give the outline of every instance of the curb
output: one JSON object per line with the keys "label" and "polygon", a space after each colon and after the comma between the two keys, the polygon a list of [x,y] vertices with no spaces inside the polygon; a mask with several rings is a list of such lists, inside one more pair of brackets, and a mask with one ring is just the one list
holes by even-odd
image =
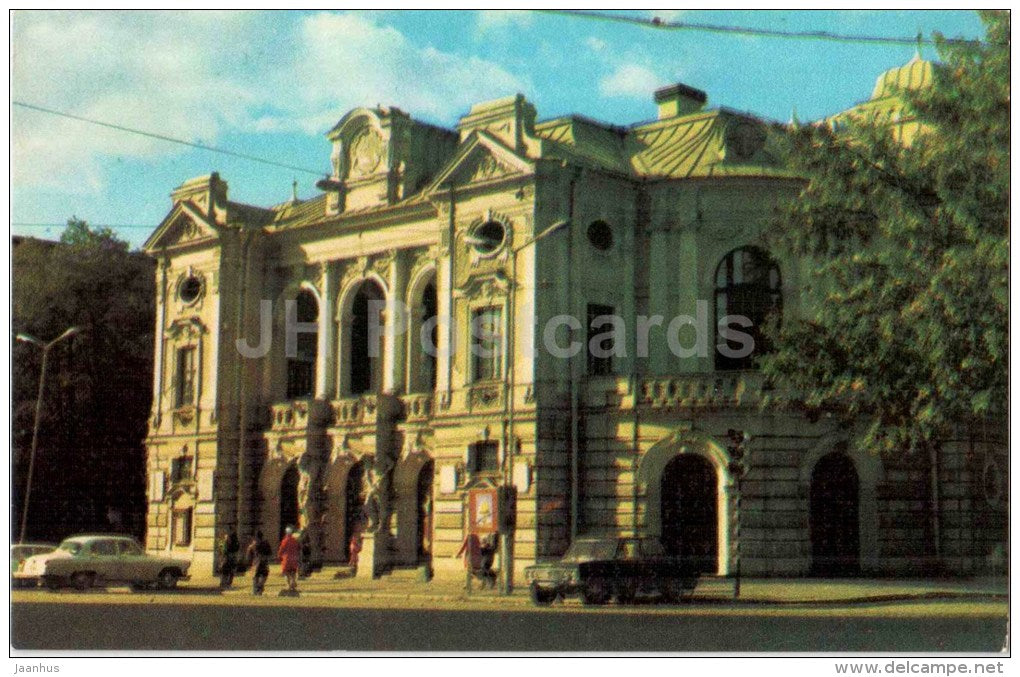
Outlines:
{"label": "curb", "polygon": [[968,599],[977,600],[1007,601],[1009,597],[1007,593],[976,592],[933,591],[924,593],[900,594],[881,594],[829,599],[797,599],[763,598],[750,599],[710,597],[690,599],[687,604],[696,605],[783,606],[808,607],[876,604],[915,601],[960,600]]}
{"label": "curb", "polygon": [[[742,606],[746,607],[769,606],[798,607],[803,608],[877,604],[917,601],[961,600],[1008,601],[1008,593],[981,592],[932,591],[912,594],[882,594],[826,599],[741,598],[723,597],[694,597],[676,606]],[[301,591],[301,596],[314,597],[339,597],[364,600],[392,600],[443,603],[492,603],[531,606],[531,599],[524,595],[499,596],[495,595],[475,596],[456,594],[402,592],[332,591],[307,591]]]}

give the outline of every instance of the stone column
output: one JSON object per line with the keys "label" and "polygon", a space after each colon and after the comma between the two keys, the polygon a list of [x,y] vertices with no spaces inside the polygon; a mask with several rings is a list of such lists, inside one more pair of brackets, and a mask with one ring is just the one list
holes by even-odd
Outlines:
{"label": "stone column", "polygon": [[665,339],[665,332],[676,311],[676,284],[686,282],[686,277],[677,267],[677,252],[671,248],[671,234],[668,222],[659,221],[648,225],[649,251],[649,300],[648,307],[650,315],[662,315],[665,319],[662,328],[652,329],[652,337],[649,341],[649,355],[648,364],[650,372],[654,374],[669,373],[676,370],[678,365],[677,358],[671,355]]}
{"label": "stone column", "polygon": [[334,309],[336,305],[337,285],[335,266],[333,262],[323,263],[321,282],[321,306],[319,310],[319,325],[317,353],[315,395],[316,399],[332,400],[336,393],[336,351]]}
{"label": "stone column", "polygon": [[405,310],[406,282],[407,272],[404,258],[400,252],[394,255],[389,268],[387,284],[389,289],[386,300],[385,313],[383,393],[395,393],[403,390],[406,356],[404,349],[408,318]]}
{"label": "stone column", "polygon": [[453,300],[452,296],[453,280],[453,267],[452,254],[448,249],[444,249],[438,262],[436,274],[437,298],[437,312],[439,320],[437,335],[437,350],[436,371],[437,392],[446,394],[451,388],[451,380],[452,344],[453,338],[452,327]]}
{"label": "stone column", "polygon": [[157,283],[160,289],[157,295],[156,318],[157,323],[154,345],[154,370],[153,417],[152,421],[154,429],[160,427],[162,419],[163,397],[165,327],[167,314],[168,292],[168,277],[169,259],[163,258],[158,263]]}
{"label": "stone column", "polygon": [[512,354],[506,356],[506,360],[514,360],[514,390],[511,400],[512,405],[516,407],[520,405],[518,393],[522,393],[534,382],[535,350],[536,289],[537,271],[537,250],[540,245],[525,247],[517,254],[516,279],[509,282],[516,287],[513,292],[512,327],[514,334],[512,344]]}

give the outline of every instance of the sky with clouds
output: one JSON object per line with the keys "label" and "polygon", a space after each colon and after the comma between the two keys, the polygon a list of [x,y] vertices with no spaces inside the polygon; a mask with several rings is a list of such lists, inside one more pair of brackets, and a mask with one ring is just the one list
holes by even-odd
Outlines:
{"label": "sky with clouds", "polygon": [[[522,92],[536,105],[540,120],[574,112],[622,126],[654,118],[653,89],[679,81],[707,91],[710,105],[746,110],[773,120],[818,119],[867,98],[879,73],[910,60],[916,47],[727,35],[706,32],[663,30],[622,23],[528,11],[421,11],[361,12],[53,12],[17,11],[12,18],[11,100],[328,173],[330,148],[323,134],[352,107],[381,104],[398,106],[417,119],[452,127],[474,102]],[[11,111],[11,224],[61,224],[74,215],[97,225],[111,225],[133,245],[140,245],[169,209],[169,192],[188,178],[217,171],[229,182],[231,199],[266,206],[288,200],[295,179],[301,199],[317,196],[314,175],[186,147],[14,106]],[[970,11],[698,11],[652,10],[629,14],[675,21],[903,37],[938,31],[952,37],[982,37],[980,19]],[[63,229],[56,225],[12,225],[12,233],[56,239]]]}

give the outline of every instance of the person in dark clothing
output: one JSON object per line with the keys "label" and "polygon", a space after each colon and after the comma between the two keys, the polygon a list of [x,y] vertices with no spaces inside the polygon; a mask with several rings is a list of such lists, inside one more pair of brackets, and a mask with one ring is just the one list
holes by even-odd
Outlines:
{"label": "person in dark clothing", "polygon": [[312,568],[311,557],[312,552],[309,531],[305,529],[302,531],[299,539],[301,547],[299,570],[299,578],[303,579],[310,576]]}
{"label": "person in dark clothing", "polygon": [[253,572],[252,595],[263,595],[266,581],[269,575],[269,568],[272,551],[271,545],[264,537],[260,530],[248,547],[246,555]]}
{"label": "person in dark clothing", "polygon": [[489,587],[495,587],[496,575],[492,570],[496,551],[496,544],[495,535],[491,534],[481,538],[476,534],[468,534],[455,557],[464,556],[464,563],[466,574],[465,588],[470,594],[472,585],[472,580],[475,576],[480,579],[482,588]]}
{"label": "person in dark clothing", "polygon": [[496,576],[492,569],[494,562],[497,549],[497,539],[495,534],[488,534],[482,541],[480,549],[481,559],[480,573],[483,587],[487,584],[492,588],[495,588]]}
{"label": "person in dark clothing", "polygon": [[227,538],[224,540],[222,548],[222,557],[220,587],[225,588],[231,587],[237,567],[237,559],[240,547],[237,535],[235,531],[231,531]]}

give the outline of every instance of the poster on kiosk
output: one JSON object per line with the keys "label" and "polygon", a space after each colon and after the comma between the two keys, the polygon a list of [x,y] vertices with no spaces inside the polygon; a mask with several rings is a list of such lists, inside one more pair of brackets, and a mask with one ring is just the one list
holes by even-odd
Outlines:
{"label": "poster on kiosk", "polygon": [[482,536],[497,532],[499,523],[499,509],[498,490],[495,488],[471,489],[468,494],[468,504],[469,526],[470,533]]}

